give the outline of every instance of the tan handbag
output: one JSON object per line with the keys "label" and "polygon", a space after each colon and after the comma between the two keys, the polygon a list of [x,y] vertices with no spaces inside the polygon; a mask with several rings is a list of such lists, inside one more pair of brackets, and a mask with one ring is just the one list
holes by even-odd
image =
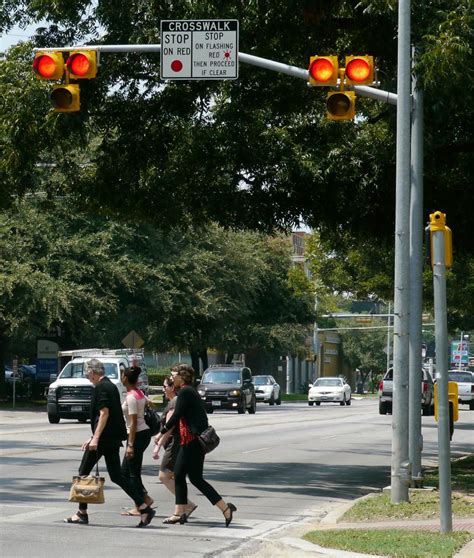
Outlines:
{"label": "tan handbag", "polygon": [[74,476],[71,487],[69,497],[69,501],[78,503],[97,504],[101,504],[105,502],[104,493],[104,485],[105,481],[104,477],[100,477],[99,473],[98,464],[96,464],[96,476]]}

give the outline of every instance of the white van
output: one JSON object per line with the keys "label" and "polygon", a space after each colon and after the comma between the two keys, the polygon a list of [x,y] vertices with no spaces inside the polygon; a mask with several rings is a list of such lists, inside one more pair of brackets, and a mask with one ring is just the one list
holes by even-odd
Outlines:
{"label": "white van", "polygon": [[118,388],[122,403],[126,395],[126,389],[121,380],[121,367],[126,368],[130,366],[142,366],[142,372],[139,381],[139,386],[146,394],[148,390],[148,381],[143,352],[138,352],[133,350],[121,349],[112,350],[108,349],[83,349],[85,350],[67,351],[58,352],[60,357],[70,357],[71,359],[64,367],[57,378],[49,385],[47,401],[47,410],[49,423],[58,424],[61,418],[74,419],[85,422],[90,416],[90,406],[93,386],[87,377],[87,362],[94,357],[103,363],[105,370],[105,374]]}

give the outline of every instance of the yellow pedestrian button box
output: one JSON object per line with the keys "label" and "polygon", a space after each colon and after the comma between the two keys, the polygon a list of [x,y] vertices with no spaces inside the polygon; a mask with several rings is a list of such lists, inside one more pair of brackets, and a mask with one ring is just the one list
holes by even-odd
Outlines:
{"label": "yellow pedestrian button box", "polygon": [[[452,409],[453,418],[451,419],[455,422],[458,421],[459,416],[458,411],[458,386],[457,382],[450,381],[448,384],[448,398],[450,410]],[[438,420],[438,385],[439,384],[435,383],[434,388],[434,401],[435,419]]]}

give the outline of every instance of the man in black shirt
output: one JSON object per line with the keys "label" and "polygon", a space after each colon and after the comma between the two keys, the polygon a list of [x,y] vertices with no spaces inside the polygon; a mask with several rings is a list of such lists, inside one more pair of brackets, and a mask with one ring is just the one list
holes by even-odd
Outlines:
{"label": "man in black shirt", "polygon": [[[84,454],[79,469],[79,475],[84,476],[89,475],[99,459],[104,456],[108,473],[112,481],[123,489],[134,501],[141,514],[141,520],[137,527],[144,527],[150,523],[156,512],[146,505],[143,499],[143,495],[135,490],[132,484],[123,476],[120,461],[120,448],[124,439],[128,438],[120,400],[120,395],[116,386],[106,377],[103,363],[96,359],[91,359],[87,364],[87,375],[94,387],[91,403],[91,423],[92,435],[90,439],[83,443],[82,448]],[[88,524],[87,504],[80,502],[78,511],[72,516],[65,519],[65,523]]]}

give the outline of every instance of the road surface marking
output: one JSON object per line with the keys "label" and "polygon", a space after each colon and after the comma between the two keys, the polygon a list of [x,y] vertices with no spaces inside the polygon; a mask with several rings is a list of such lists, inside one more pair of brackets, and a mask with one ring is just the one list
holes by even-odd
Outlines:
{"label": "road surface marking", "polygon": [[266,448],[260,448],[260,449],[245,451],[241,453],[246,454],[253,453],[263,451],[270,449],[270,447],[264,447]]}

